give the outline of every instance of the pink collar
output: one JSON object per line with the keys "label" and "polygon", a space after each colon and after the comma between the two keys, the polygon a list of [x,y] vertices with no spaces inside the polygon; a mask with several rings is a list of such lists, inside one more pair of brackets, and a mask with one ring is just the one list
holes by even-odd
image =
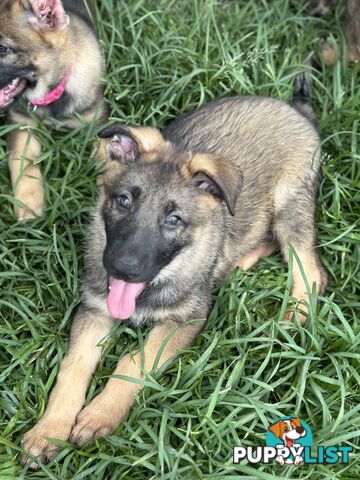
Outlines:
{"label": "pink collar", "polygon": [[69,68],[66,73],[64,79],[51,91],[38,100],[32,100],[31,99],[30,104],[34,106],[46,106],[52,103],[61,98],[62,95],[64,94],[65,88],[67,84],[72,72],[72,68]]}

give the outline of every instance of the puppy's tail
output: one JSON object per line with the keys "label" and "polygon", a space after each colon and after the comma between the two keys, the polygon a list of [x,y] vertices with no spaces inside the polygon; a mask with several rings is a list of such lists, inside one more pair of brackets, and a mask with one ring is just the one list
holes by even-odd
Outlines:
{"label": "puppy's tail", "polygon": [[304,116],[315,126],[317,125],[317,120],[313,109],[311,96],[312,92],[312,83],[310,75],[304,72],[302,72],[296,77],[295,82],[292,103],[290,104]]}

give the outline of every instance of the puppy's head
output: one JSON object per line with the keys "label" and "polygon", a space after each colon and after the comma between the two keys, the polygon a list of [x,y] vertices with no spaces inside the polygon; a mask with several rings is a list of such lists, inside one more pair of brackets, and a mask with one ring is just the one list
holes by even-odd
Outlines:
{"label": "puppy's head", "polygon": [[[150,282],[185,249],[193,247],[206,229],[214,225],[214,215],[222,212],[222,202],[226,205],[228,211],[234,215],[236,201],[241,185],[241,177],[232,165],[222,158],[206,154],[190,154],[186,152],[177,152],[164,139],[158,130],[149,128],[132,128],[116,125],[101,132],[99,136],[103,139],[108,160],[107,172],[104,179],[104,194],[102,209],[106,232],[106,246],[103,257],[104,266],[109,276],[111,304],[114,316],[127,315],[134,305],[134,300],[146,283]],[[115,307],[120,305],[119,297],[123,299],[122,304],[123,312],[117,311]],[[133,306],[126,309],[126,301]]]}
{"label": "puppy's head", "polygon": [[25,95],[29,100],[41,97],[57,84],[65,75],[71,53],[68,48],[69,28],[68,30],[69,19],[64,10],[62,0],[1,0],[0,5],[0,109],[9,108],[18,97]]}
{"label": "puppy's head", "polygon": [[302,427],[300,418],[291,418],[288,420],[280,420],[274,424],[269,427],[269,431],[273,433],[276,437],[282,439],[287,446],[292,446],[295,440],[306,435],[306,430]]}

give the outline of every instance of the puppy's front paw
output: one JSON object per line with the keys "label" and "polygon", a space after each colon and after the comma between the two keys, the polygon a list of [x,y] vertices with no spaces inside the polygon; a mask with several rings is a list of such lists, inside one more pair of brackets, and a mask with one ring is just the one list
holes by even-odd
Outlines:
{"label": "puppy's front paw", "polygon": [[51,459],[56,455],[58,448],[55,444],[46,439],[50,438],[62,440],[67,440],[70,434],[72,425],[61,420],[55,421],[40,421],[35,426],[24,435],[24,442],[23,447],[26,453],[22,459],[22,463],[25,464],[30,463],[30,469],[38,469],[38,464],[31,459],[28,454],[38,457],[38,460],[45,463]]}
{"label": "puppy's front paw", "polygon": [[117,427],[120,422],[114,414],[114,410],[108,405],[104,404],[96,398],[78,414],[75,425],[72,430],[70,437],[70,441],[79,445],[81,445],[90,440],[111,434]]}
{"label": "puppy's front paw", "polygon": [[309,310],[307,302],[307,297],[298,292],[292,292],[292,296],[297,299],[297,302],[290,305],[285,315],[284,321],[288,323],[287,327],[291,327],[293,325],[298,321],[302,326],[307,322]]}
{"label": "puppy's front paw", "polygon": [[285,322],[288,322],[288,327],[291,327],[293,323],[295,323],[297,319],[299,322],[301,326],[305,325],[307,318],[306,314],[297,310],[296,312],[294,311],[288,311],[285,315]]}
{"label": "puppy's front paw", "polygon": [[43,216],[45,208],[44,193],[42,186],[40,187],[37,182],[36,188],[23,188],[15,193],[15,198],[25,206],[15,205],[14,209],[16,217],[18,221],[26,221],[35,219]]}

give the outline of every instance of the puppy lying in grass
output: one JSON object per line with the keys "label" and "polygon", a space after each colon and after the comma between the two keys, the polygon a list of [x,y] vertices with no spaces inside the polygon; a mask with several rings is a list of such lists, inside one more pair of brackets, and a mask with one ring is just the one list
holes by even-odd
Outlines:
{"label": "puppy lying in grass", "polygon": [[142,352],[121,359],[113,374],[139,379],[190,345],[203,326],[210,309],[212,288],[236,267],[249,269],[262,257],[279,248],[288,262],[291,246],[296,253],[293,269],[292,296],[301,304],[300,321],[305,322],[310,292],[322,294],[326,286],[326,274],[321,265],[315,245],[314,211],[321,156],[319,136],[312,122],[314,118],[306,78],[300,76],[295,90],[293,106],[278,100],[262,97],[236,97],[219,99],[174,121],[162,134],[157,129],[117,125],[107,128],[100,135],[104,140],[108,161],[102,192],[89,233],[86,260],[85,293],[73,324],[69,351],[62,364],[44,416],[24,437],[25,461],[36,467],[35,456],[41,461],[51,458],[56,451],[49,438],[68,439],[78,444],[113,432],[128,413],[141,384],[112,377],[102,392],[83,409],[87,387],[101,355],[100,342],[109,332],[115,321],[128,319],[137,326],[149,321],[154,324]]}
{"label": "puppy lying in grass", "polygon": [[90,0],[0,0],[0,113],[8,110],[8,123],[19,126],[8,134],[9,166],[14,194],[14,208],[17,220],[30,220],[43,215],[45,207],[44,183],[40,167],[41,144],[35,134],[38,121],[49,127],[54,127],[59,123],[70,128],[81,126],[81,122],[74,114],[81,115],[85,121],[104,121],[107,117],[107,108],[104,102],[101,80],[104,70],[104,60],[90,13],[92,4]]}

